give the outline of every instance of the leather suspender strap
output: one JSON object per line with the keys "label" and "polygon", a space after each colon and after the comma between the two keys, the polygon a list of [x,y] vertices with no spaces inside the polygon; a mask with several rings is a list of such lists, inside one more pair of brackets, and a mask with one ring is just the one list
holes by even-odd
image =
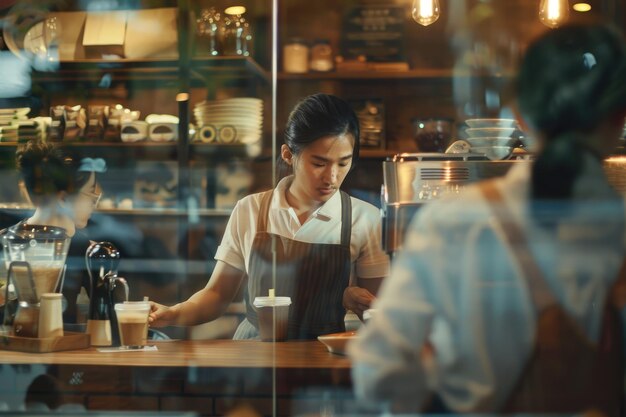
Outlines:
{"label": "leather suspender strap", "polygon": [[351,239],[351,226],[352,220],[351,203],[350,196],[346,193],[340,190],[341,196],[342,215],[341,240],[341,245],[345,246],[350,247]]}
{"label": "leather suspender strap", "polygon": [[498,189],[494,180],[491,180],[480,183],[481,189],[503,231],[514,257],[516,258],[533,301],[538,312],[549,306],[557,303],[547,282],[532,254],[527,240],[525,235],[519,226],[514,220],[512,214],[506,205],[502,195]]}

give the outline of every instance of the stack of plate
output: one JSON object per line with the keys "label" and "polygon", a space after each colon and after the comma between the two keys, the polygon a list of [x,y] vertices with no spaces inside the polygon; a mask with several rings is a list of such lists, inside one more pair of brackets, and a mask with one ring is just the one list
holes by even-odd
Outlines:
{"label": "stack of plate", "polygon": [[28,120],[27,115],[30,111],[30,108],[8,108],[4,109],[0,109],[0,142],[18,142],[19,137],[18,132],[19,125],[20,123]]}
{"label": "stack of plate", "polygon": [[208,143],[238,143],[251,144],[260,141],[262,134],[262,126],[263,100],[256,98],[230,98],[216,101],[205,101],[195,104],[194,113],[198,127],[196,137],[197,141]]}
{"label": "stack of plate", "polygon": [[471,152],[483,154],[491,160],[496,160],[507,159],[513,151],[514,145],[517,140],[514,134],[517,128],[517,122],[513,119],[469,119],[465,121],[468,126],[465,130],[467,137],[466,141],[471,145]]}

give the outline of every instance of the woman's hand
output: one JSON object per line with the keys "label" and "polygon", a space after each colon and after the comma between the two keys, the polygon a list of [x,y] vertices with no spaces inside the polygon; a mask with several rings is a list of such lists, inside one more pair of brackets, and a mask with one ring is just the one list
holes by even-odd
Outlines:
{"label": "woman's hand", "polygon": [[363,320],[363,312],[370,308],[371,303],[375,300],[375,296],[371,292],[364,288],[356,286],[349,286],[344,290],[343,297],[343,305],[347,310],[351,310],[358,316],[360,320]]}
{"label": "woman's hand", "polygon": [[177,321],[177,312],[175,308],[163,305],[150,301],[151,308],[148,319],[148,322],[151,327],[161,327],[169,325],[174,325]]}

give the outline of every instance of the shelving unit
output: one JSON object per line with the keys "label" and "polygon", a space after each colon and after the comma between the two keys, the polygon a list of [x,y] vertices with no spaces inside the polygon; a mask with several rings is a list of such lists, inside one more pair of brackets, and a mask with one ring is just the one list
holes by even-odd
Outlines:
{"label": "shelving unit", "polygon": [[426,80],[439,79],[446,80],[455,77],[512,77],[513,73],[509,71],[505,71],[494,73],[490,73],[483,71],[455,71],[449,68],[419,68],[406,71],[340,71],[318,72],[311,72],[299,74],[280,72],[277,77],[279,81],[297,81],[301,82],[325,80],[340,80],[344,81],[355,80],[418,80],[422,79]]}
{"label": "shelving unit", "polygon": [[[33,82],[47,83],[69,81],[100,81],[104,75],[109,74],[119,81],[137,80],[144,81],[177,81],[179,77],[179,59],[143,59],[139,60],[121,59],[112,60],[82,59],[83,60],[61,61],[56,72],[49,72],[33,71]],[[190,70],[193,79],[202,79],[206,76],[217,77],[223,79],[231,79],[254,78],[264,82],[268,81],[269,77],[266,71],[250,57],[228,56],[220,57],[200,57],[191,59]]]}
{"label": "shelving unit", "polygon": [[[143,208],[135,209],[96,209],[95,213],[120,216],[165,216],[169,217],[186,216],[216,217],[227,217],[231,215],[232,210],[226,209],[199,209],[191,211],[185,209],[163,208],[162,209],[154,208],[147,209]],[[34,207],[16,204],[0,204],[0,211],[7,213],[19,214],[20,213],[32,211]]]}

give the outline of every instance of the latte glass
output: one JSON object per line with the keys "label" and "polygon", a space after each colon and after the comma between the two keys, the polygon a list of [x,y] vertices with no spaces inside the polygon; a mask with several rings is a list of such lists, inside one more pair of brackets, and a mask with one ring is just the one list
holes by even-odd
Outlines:
{"label": "latte glass", "polygon": [[148,322],[148,317],[150,310],[150,302],[138,301],[136,302],[127,302],[115,304],[115,310],[117,318],[121,345],[129,349],[138,349],[142,348],[147,344]]}

